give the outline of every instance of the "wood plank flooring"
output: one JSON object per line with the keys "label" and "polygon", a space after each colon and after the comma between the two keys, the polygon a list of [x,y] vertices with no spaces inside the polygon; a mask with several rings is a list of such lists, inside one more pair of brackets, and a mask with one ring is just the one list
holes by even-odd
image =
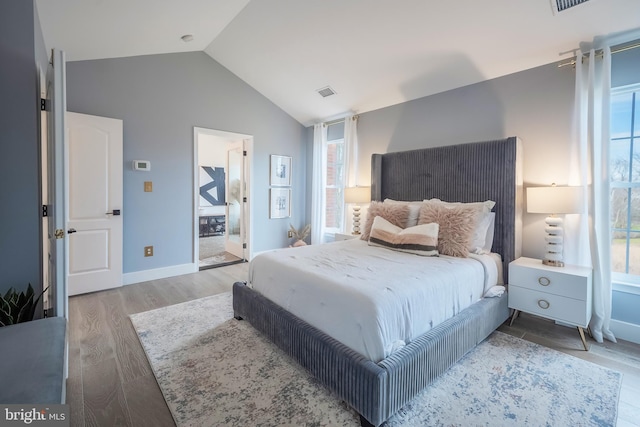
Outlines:
{"label": "wood plank flooring", "polygon": [[[117,289],[72,297],[69,304],[69,377],[67,381],[67,402],[70,406],[71,426],[175,426],[128,316],[132,314],[228,291],[234,282],[247,279],[248,263],[243,263],[196,273],[127,286]],[[626,342],[598,344],[589,338],[590,352],[583,351],[577,330],[556,325],[552,322],[522,313],[512,327],[503,324],[499,330],[618,371],[624,374],[620,400],[618,427],[640,426],[640,345]]]}

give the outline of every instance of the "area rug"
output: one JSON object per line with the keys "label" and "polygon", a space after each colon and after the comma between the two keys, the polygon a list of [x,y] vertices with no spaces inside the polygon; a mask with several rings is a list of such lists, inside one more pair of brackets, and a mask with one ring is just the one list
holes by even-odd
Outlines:
{"label": "area rug", "polygon": [[[267,340],[247,322],[233,319],[230,292],[133,315],[131,319],[177,426],[359,426],[358,415],[319,383],[294,361]],[[588,362],[499,332],[495,332],[386,422],[386,426],[615,426],[617,417],[617,409],[622,378],[621,374]]]}

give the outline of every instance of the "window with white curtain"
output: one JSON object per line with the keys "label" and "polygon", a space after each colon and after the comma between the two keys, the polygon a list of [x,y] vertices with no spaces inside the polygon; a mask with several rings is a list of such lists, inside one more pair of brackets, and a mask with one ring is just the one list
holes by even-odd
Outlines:
{"label": "window with white curtain", "polygon": [[344,208],[345,164],[344,139],[340,138],[326,141],[326,179],[325,202],[324,216],[326,229],[327,234],[333,234],[337,232],[342,232],[343,228]]}
{"label": "window with white curtain", "polygon": [[640,285],[640,83],[612,90],[611,97],[611,134],[610,157],[609,161],[611,194],[610,193],[612,242],[611,252],[613,281]]}

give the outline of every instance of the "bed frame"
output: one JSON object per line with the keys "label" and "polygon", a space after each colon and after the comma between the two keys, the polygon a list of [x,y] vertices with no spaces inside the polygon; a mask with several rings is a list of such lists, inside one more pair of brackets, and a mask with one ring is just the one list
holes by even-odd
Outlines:
{"label": "bed frame", "polygon": [[[362,426],[379,426],[504,322],[510,316],[506,296],[483,299],[413,341],[397,352],[377,363],[368,359],[303,321],[248,287],[245,283],[238,282],[233,285],[233,302],[234,316],[238,319],[245,319],[309,371],[321,382],[358,412]],[[493,251],[503,256],[503,277],[507,284],[509,262],[520,256],[522,217],[522,170],[521,144],[516,137],[506,139],[392,153],[372,155],[372,200],[420,200],[437,197],[443,200],[470,202],[490,199],[496,201],[496,219]]]}

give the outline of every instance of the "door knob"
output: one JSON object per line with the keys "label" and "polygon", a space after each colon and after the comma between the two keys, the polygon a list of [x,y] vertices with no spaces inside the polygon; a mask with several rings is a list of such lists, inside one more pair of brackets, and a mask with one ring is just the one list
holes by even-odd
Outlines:
{"label": "door knob", "polygon": [[76,233],[77,231],[76,229],[72,228],[71,228],[67,230],[68,235],[69,234]]}
{"label": "door knob", "polygon": [[121,215],[121,213],[119,209],[115,209],[111,212],[107,212],[106,215],[112,215],[117,216]]}

